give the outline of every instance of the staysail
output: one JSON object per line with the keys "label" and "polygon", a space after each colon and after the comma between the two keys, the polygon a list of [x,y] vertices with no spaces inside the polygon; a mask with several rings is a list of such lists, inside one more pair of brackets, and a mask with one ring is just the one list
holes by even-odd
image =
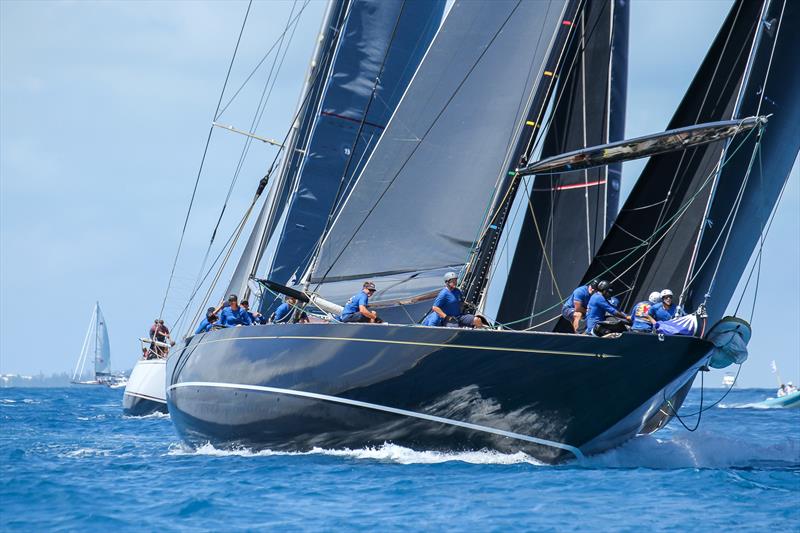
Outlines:
{"label": "staysail", "polygon": [[[547,173],[525,181],[518,194],[522,196],[520,210],[523,214],[516,250],[507,268],[496,264],[492,277],[504,281],[506,289],[499,303],[496,320],[521,329],[530,327],[535,320],[522,320],[562,299],[563,293],[579,281],[605,236],[608,227],[617,213],[621,165],[608,165],[579,172]],[[622,139],[624,135],[627,71],[629,2],[622,0],[589,1],[574,22],[577,27],[566,53],[566,59],[552,104],[554,108],[547,124],[541,156],[546,157]]]}
{"label": "staysail", "polygon": [[545,76],[544,66],[567,1],[527,2],[505,0],[492,2],[455,2],[372,154],[321,245],[320,251],[306,280],[325,297],[334,301],[345,296],[359,280],[380,278],[378,298],[399,298],[421,294],[440,287],[442,269],[457,269],[466,263],[496,187],[512,163],[512,148],[524,127],[531,96]]}

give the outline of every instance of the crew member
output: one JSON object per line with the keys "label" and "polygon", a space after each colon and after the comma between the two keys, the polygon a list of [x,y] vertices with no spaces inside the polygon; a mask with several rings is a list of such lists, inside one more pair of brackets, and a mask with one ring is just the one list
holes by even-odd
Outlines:
{"label": "crew member", "polygon": [[219,325],[223,327],[230,327],[242,325],[251,325],[252,323],[249,315],[245,309],[238,304],[238,298],[236,294],[231,294],[228,299],[228,307],[222,304],[215,310],[215,314],[219,317]]}
{"label": "crew member", "polygon": [[290,296],[288,296],[285,300],[276,310],[273,314],[271,318],[271,323],[285,323],[290,321],[291,317],[291,313],[293,308],[296,304],[296,299]]}
{"label": "crew member", "polygon": [[597,280],[593,280],[589,284],[581,286],[575,289],[565,302],[562,308],[562,315],[572,326],[575,333],[581,333],[580,321],[586,317],[588,304],[592,294],[597,290]]}
{"label": "crew member", "polygon": [[250,311],[249,305],[249,301],[245,299],[241,301],[241,306],[249,316],[252,324],[266,324],[266,318],[262,316],[260,312],[254,311]]}
{"label": "crew member", "polygon": [[628,320],[630,320],[630,317],[619,311],[609,303],[608,299],[611,297],[612,291],[610,284],[606,281],[600,281],[597,285],[597,289],[592,295],[589,301],[586,319],[586,334],[594,335],[593,328],[599,322],[605,320],[607,314]]}
{"label": "crew member", "polygon": [[633,308],[631,312],[632,324],[631,331],[651,333],[656,320],[650,316],[649,312],[652,306],[660,302],[660,293],[657,291],[653,291],[649,296],[648,300],[637,303]]}
{"label": "crew member", "polygon": [[195,335],[209,331],[213,328],[214,324],[218,319],[214,312],[215,308],[210,306],[207,310],[206,316],[201,322],[195,331]]}
{"label": "crew member", "polygon": [[665,289],[660,292],[661,301],[650,308],[649,315],[656,321],[668,321],[675,317],[675,308],[673,305],[673,295],[672,291],[668,289]]}
{"label": "crew member", "polygon": [[438,294],[432,306],[432,310],[423,321],[423,325],[432,326],[443,326],[456,325],[459,327],[483,327],[483,321],[479,316],[463,313],[463,296],[461,292],[457,287],[457,274],[453,272],[447,272],[444,277],[444,282],[445,286]]}
{"label": "crew member", "polygon": [[363,322],[374,323],[378,321],[377,313],[369,310],[368,306],[370,297],[375,293],[376,289],[374,283],[368,281],[363,284],[362,291],[356,294],[350,298],[344,307],[340,316],[336,317],[340,322]]}

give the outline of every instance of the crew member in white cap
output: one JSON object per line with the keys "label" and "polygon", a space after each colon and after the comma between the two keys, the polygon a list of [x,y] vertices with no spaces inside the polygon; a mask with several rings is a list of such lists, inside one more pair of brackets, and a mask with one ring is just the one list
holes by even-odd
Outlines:
{"label": "crew member in white cap", "polygon": [[444,275],[445,286],[439,293],[433,303],[431,312],[427,315],[423,322],[423,325],[431,326],[470,327],[483,327],[484,323],[481,317],[471,314],[463,313],[463,296],[461,292],[457,287],[457,274],[454,272],[449,272]]}
{"label": "crew member in white cap", "polygon": [[649,315],[656,321],[667,321],[674,318],[676,309],[673,303],[673,292],[669,289],[665,289],[660,292],[661,301],[650,308]]}

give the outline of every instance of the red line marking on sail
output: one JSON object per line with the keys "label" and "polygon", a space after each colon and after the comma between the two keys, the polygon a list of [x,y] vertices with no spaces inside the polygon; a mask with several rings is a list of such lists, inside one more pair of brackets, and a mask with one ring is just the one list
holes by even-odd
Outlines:
{"label": "red line marking on sail", "polygon": [[582,188],[586,188],[594,186],[601,185],[607,183],[607,180],[598,180],[593,182],[564,185],[551,188],[536,188],[532,190],[537,191],[554,191],[575,189]]}
{"label": "red line marking on sail", "polygon": [[[323,111],[322,110],[321,115],[325,116],[329,116],[349,121],[357,123],[361,123],[361,120],[329,112]],[[382,130],[386,127],[384,126],[366,121],[365,120],[364,123],[370,126],[378,128]]]}

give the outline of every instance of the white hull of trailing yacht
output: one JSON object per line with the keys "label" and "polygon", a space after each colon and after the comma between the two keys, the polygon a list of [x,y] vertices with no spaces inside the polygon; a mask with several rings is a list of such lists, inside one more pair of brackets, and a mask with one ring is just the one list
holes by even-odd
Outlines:
{"label": "white hull of trailing yacht", "polygon": [[155,359],[141,359],[137,362],[132,371],[123,395],[123,410],[125,415],[134,416],[145,416],[156,412],[167,413],[165,386],[166,379],[165,375],[166,363],[165,357]]}

